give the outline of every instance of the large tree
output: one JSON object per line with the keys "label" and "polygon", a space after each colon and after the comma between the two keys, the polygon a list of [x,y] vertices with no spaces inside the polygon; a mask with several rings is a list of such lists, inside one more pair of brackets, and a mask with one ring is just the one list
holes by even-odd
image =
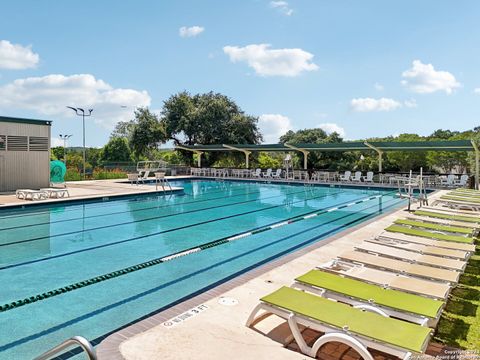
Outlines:
{"label": "large tree", "polygon": [[[218,144],[257,144],[261,142],[262,138],[258,128],[258,118],[245,114],[233,100],[222,94],[210,92],[209,93],[192,95],[187,92],[182,92],[172,96],[164,102],[161,119],[167,138],[173,140],[175,145]],[[212,163],[225,154],[211,153],[207,155],[207,162]],[[191,161],[191,154],[187,153],[185,157]]]}
{"label": "large tree", "polygon": [[130,133],[129,138],[129,144],[134,155],[137,159],[141,157],[149,157],[153,151],[157,149],[159,144],[166,141],[166,137],[165,130],[162,123],[159,121],[158,116],[153,113],[147,108],[139,108],[134,111],[135,118],[131,127],[127,128],[126,132]]}
{"label": "large tree", "polygon": [[124,162],[131,161],[131,151],[129,146],[128,141],[125,137],[112,137],[109,141],[103,148],[100,156],[102,162]]}
{"label": "large tree", "polygon": [[[313,143],[317,144],[324,143],[334,143],[343,141],[339,134],[335,132],[328,134],[322,129],[318,128],[311,129],[303,129],[295,132],[290,130],[287,133],[280,137],[280,143],[289,143],[293,144],[304,143]],[[337,170],[338,169],[343,169],[343,160],[351,157],[342,153],[330,152],[322,152],[316,151],[310,153],[308,156],[308,160],[307,164],[308,168],[327,169]],[[297,166],[303,163],[303,156],[296,154],[294,160]]]}

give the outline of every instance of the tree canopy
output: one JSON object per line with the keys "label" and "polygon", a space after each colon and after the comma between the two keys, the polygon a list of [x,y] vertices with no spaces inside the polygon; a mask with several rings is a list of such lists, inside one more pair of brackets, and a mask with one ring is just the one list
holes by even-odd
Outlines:
{"label": "tree canopy", "polygon": [[[258,118],[245,114],[233,100],[222,94],[210,92],[209,93],[192,95],[187,92],[181,92],[172,96],[164,102],[160,121],[165,130],[166,138],[173,141],[175,145],[216,144],[257,144],[261,142],[262,137],[258,128]],[[207,162],[213,162],[226,154],[207,154]],[[187,158],[191,158],[191,154],[185,154]]]}
{"label": "tree canopy", "polygon": [[126,162],[132,160],[131,153],[127,138],[123,137],[112,137],[109,141],[103,148],[101,151],[100,157],[102,162]]}

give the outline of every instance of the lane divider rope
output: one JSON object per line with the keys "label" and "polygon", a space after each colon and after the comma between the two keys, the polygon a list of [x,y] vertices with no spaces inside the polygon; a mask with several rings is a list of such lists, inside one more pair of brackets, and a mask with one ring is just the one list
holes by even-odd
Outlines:
{"label": "lane divider rope", "polygon": [[11,302],[0,306],[0,312],[4,312],[13,309],[42,300],[43,300],[69,292],[78,289],[98,283],[124,275],[169,261],[220,245],[283,226],[311,218],[313,214],[317,216],[322,214],[331,212],[332,209],[339,210],[368,201],[380,198],[388,194],[376,195],[347,204],[339,206],[326,210],[325,209],[304,215],[291,218],[291,219],[277,223],[252,231],[243,233],[233,236],[212,241],[199,246],[178,252],[170,255],[155,259],[112,272],[101,275],[82,281],[62,287],[37,295]]}

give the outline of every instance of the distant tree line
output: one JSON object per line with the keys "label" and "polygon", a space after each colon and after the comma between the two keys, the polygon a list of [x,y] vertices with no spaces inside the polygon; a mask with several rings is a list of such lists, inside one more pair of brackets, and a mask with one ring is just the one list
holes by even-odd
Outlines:
{"label": "distant tree line", "polygon": [[[263,139],[258,127],[258,118],[247,114],[231,99],[224,95],[212,92],[192,95],[184,91],[172,96],[164,102],[161,112],[157,115],[147,108],[137,108],[131,121],[117,123],[107,144],[101,149],[90,148],[87,153],[88,167],[95,168],[109,163],[128,162],[150,159],[164,159],[170,163],[191,165],[195,163],[195,155],[191,152],[182,150],[172,151],[162,151],[161,144],[170,143],[177,146],[203,144],[260,144]],[[418,171],[421,166],[426,171],[449,172],[468,170],[473,161],[472,155],[465,152],[408,152],[393,151],[384,153],[383,171]],[[310,152],[308,159],[308,167],[312,169],[345,170],[378,170],[378,155],[372,151],[351,151],[349,152]],[[415,134],[403,134],[381,138],[358,139],[361,141],[423,141],[473,139],[480,140],[480,126],[468,131],[435,130],[430,136],[422,136]],[[288,132],[279,138],[279,143],[338,143],[344,141],[338,133],[327,134],[323,129],[315,128]],[[206,152],[202,158],[203,166],[242,167],[244,163],[244,154],[237,152]],[[262,153],[251,154],[251,165],[261,167],[282,167],[284,153]],[[81,168],[83,161],[81,151],[70,151],[66,162],[71,167]],[[63,159],[63,147],[52,148],[52,158]],[[299,168],[303,163],[303,154],[293,154],[294,164]]]}

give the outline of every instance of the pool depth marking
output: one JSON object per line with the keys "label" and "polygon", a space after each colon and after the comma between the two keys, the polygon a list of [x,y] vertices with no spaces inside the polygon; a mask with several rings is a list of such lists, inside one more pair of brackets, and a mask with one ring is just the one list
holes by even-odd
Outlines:
{"label": "pool depth marking", "polygon": [[184,250],[170,255],[155,259],[95,277],[69,285],[36,295],[9,303],[0,306],[0,312],[3,312],[55,296],[114,278],[136,271],[143,269],[169,261],[213,247],[230,242],[273,229],[286,225],[309,219],[309,215],[317,214],[316,216],[334,211],[342,209],[368,201],[381,198],[393,192],[372,196],[326,210],[317,210],[311,213],[298,216],[252,231],[225,238],[215,240],[190,249]]}

